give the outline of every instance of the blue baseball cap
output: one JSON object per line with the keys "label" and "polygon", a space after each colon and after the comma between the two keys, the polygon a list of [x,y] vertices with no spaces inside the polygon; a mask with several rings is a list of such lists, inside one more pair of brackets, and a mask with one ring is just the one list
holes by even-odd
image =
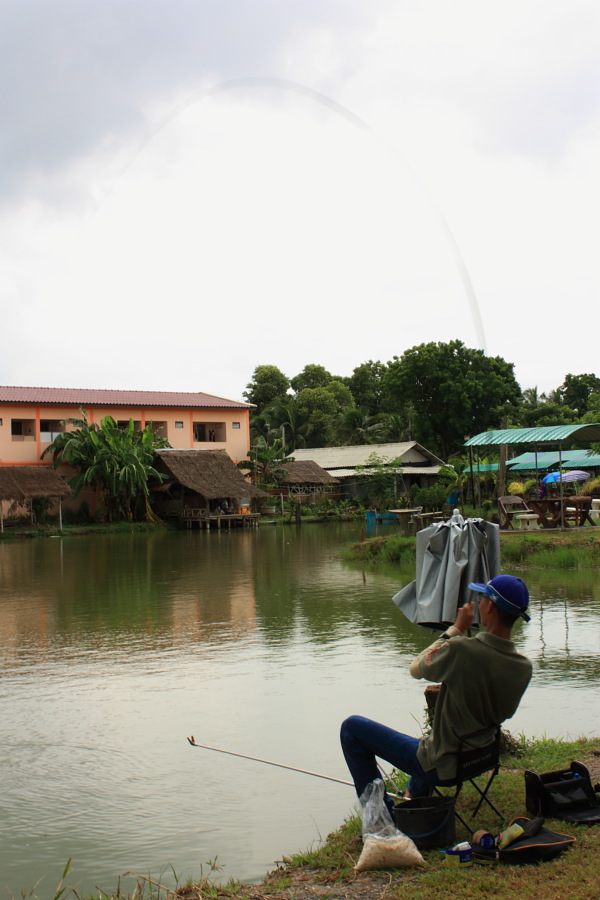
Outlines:
{"label": "blue baseball cap", "polygon": [[520,578],[510,575],[498,575],[486,583],[470,583],[468,588],[484,594],[500,609],[514,616],[523,618],[527,622],[531,620],[525,611],[528,609],[529,595],[527,587]]}

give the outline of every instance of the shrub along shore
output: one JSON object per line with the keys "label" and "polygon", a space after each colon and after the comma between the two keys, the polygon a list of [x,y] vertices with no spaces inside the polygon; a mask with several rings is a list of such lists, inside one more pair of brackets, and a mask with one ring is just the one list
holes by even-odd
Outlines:
{"label": "shrub along shore", "polygon": [[[501,532],[500,537],[502,562],[516,568],[592,569],[600,567],[600,528],[593,526],[580,529],[548,530],[535,533]],[[415,558],[416,540],[414,536],[391,535],[361,541],[349,546],[342,554],[344,559],[375,563],[379,562],[412,563]]]}

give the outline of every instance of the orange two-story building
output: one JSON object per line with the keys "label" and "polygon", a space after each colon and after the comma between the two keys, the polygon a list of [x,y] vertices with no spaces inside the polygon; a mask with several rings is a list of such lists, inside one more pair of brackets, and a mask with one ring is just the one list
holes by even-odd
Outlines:
{"label": "orange two-story building", "polygon": [[82,410],[90,424],[99,422],[108,414],[125,427],[131,418],[140,430],[150,423],[153,430],[166,438],[174,449],[224,449],[235,463],[246,458],[250,447],[250,432],[249,415],[253,405],[202,393],[78,389],[20,387],[0,387],[0,466],[30,466],[53,462],[48,454],[43,461],[40,456],[60,432],[75,428],[64,420],[81,417]]}

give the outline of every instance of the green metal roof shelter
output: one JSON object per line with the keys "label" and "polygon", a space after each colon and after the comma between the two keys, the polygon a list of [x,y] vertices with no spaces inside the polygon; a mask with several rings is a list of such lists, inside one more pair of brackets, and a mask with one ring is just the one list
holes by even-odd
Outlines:
{"label": "green metal roof shelter", "polygon": [[563,468],[584,468],[591,467],[593,468],[600,467],[600,455],[594,454],[576,459],[575,457],[570,457],[562,462]]}
{"label": "green metal roof shelter", "polygon": [[481,473],[489,472],[493,472],[497,471],[499,467],[497,463],[491,463],[487,464],[486,463],[482,464],[476,464],[472,467],[467,467],[463,469],[463,473],[469,472],[473,471]]}
{"label": "green metal roof shelter", "polygon": [[[600,422],[590,424],[576,424],[530,428],[505,429],[479,433],[465,442],[464,446],[469,448],[472,454],[472,447],[508,444],[553,444],[558,445],[558,464],[562,469],[562,444],[567,441],[590,442],[600,442]],[[563,513],[561,511],[561,527],[564,527]],[[562,498],[562,480],[560,486]],[[578,460],[578,468],[582,461]]]}
{"label": "green metal roof shelter", "polygon": [[564,442],[573,440],[591,442],[600,442],[600,423],[593,424],[575,424],[534,428],[526,428],[508,429],[483,432],[467,440],[464,446],[470,447],[475,446],[487,446],[499,444],[527,443],[531,444],[544,443],[552,443],[560,445]]}
{"label": "green metal roof shelter", "polygon": [[558,449],[553,451],[530,452],[522,453],[505,462],[510,471],[545,471],[557,465],[562,456],[562,468],[583,468],[587,466],[600,466],[600,457],[590,449],[571,449],[565,450],[560,453]]}

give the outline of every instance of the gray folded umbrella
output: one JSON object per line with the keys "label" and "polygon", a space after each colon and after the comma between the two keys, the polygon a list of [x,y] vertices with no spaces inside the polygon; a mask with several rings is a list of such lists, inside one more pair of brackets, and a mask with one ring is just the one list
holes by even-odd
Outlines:
{"label": "gray folded umbrella", "polygon": [[[407,585],[393,597],[393,601],[411,622],[437,630],[443,630],[455,621],[457,609],[473,598],[473,592],[468,589],[469,582],[486,582],[500,573],[500,548],[499,527],[482,519],[474,518],[464,519],[456,509],[449,521],[433,525],[418,532],[416,539],[416,580]],[[474,625],[478,625],[478,611],[477,607]]]}

